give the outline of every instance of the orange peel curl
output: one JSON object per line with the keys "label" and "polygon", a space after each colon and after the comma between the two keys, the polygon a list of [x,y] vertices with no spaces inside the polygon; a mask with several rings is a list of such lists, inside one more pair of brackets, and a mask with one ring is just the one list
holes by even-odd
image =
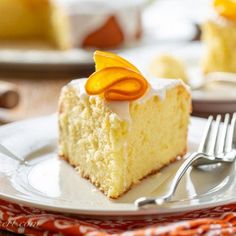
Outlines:
{"label": "orange peel curl", "polygon": [[144,95],[148,87],[148,84],[145,78],[140,74],[134,71],[121,67],[107,67],[96,72],[91,75],[88,79],[85,87],[88,94],[93,95],[102,94],[106,100],[113,101],[121,101],[134,100]]}
{"label": "orange peel curl", "polygon": [[96,70],[93,74],[89,76],[85,86],[86,92],[90,95],[102,95],[106,100],[111,101],[125,101],[134,100],[139,98],[144,95],[148,88],[148,83],[139,70],[132,64],[123,58],[112,53],[108,52],[96,51],[94,54],[94,58]]}

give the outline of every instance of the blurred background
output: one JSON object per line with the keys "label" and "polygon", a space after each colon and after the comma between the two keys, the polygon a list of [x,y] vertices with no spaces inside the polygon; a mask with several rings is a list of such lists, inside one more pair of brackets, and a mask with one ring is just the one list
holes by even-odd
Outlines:
{"label": "blurred background", "polygon": [[[213,84],[207,87],[203,83],[206,73],[201,65],[205,47],[202,41],[202,25],[215,14],[213,8],[211,0],[133,0],[127,1],[85,0],[0,0],[0,101],[0,123],[6,123],[27,118],[51,114],[57,111],[57,103],[61,88],[71,80],[88,76],[94,69],[92,55],[95,49],[113,51],[126,58],[139,67],[145,76],[167,77],[180,78],[192,88],[193,103],[193,115],[205,117],[210,113],[219,113],[232,112],[236,110],[236,95],[234,82],[226,85]],[[217,69],[208,72],[229,72],[226,76],[234,79],[234,70]]]}

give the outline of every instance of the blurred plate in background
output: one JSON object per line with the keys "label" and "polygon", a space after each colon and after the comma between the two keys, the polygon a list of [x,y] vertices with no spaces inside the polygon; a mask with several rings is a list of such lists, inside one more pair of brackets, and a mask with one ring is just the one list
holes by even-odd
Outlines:
{"label": "blurred plate in background", "polygon": [[11,70],[18,69],[31,71],[36,70],[72,70],[78,68],[78,67],[83,68],[91,67],[93,65],[92,52],[87,51],[82,49],[73,49],[65,51],[56,50],[52,50],[42,43],[35,42],[30,45],[25,46],[21,44],[15,44],[13,49],[8,48],[1,45],[0,54],[0,68],[6,69],[11,68]]}
{"label": "blurred plate in background", "polygon": [[[173,44],[158,46],[154,46],[144,47],[137,49],[133,49],[126,52],[121,55],[136,65],[144,74],[147,78],[151,76],[148,69],[150,65],[152,60],[159,55],[163,53],[167,53],[177,57],[182,60],[185,64],[187,68],[190,81],[190,84],[195,85],[201,83],[204,77],[201,71],[201,58],[203,54],[203,46],[198,42],[195,43]],[[193,110],[199,112],[208,113],[223,113],[227,112],[231,113],[236,111],[236,87],[228,84],[216,83],[212,83],[206,87],[196,90],[192,90],[193,106]]]}

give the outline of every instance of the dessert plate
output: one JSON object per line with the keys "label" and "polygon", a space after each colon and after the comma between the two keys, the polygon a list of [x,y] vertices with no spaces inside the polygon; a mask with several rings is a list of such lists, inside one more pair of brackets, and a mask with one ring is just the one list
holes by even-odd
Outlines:
{"label": "dessert plate", "polygon": [[[190,83],[195,87],[200,84],[201,84],[204,77],[201,71],[201,60],[204,50],[202,44],[198,42],[194,43],[182,44],[171,44],[160,47],[161,46],[153,46],[144,47],[137,49],[131,49],[122,54],[122,56],[130,61],[135,65],[145,74],[147,78],[152,76],[149,72],[149,67],[152,60],[158,55],[162,53],[167,53],[175,56],[183,60],[187,68],[187,71],[190,79]],[[207,86],[203,88],[196,90],[192,91],[193,106],[193,110],[198,112],[207,113],[216,113],[231,112],[231,113],[236,111],[236,86],[231,84],[221,83],[212,83]]]}
{"label": "dessert plate", "polygon": [[68,71],[81,69],[85,69],[93,66],[93,60],[92,58],[93,52],[91,51],[80,49],[73,49],[65,51],[53,50],[46,45],[40,42],[33,42],[32,44],[28,43],[27,46],[21,43],[14,43],[14,45],[0,45],[0,69],[12,69],[32,71],[44,70],[51,71]]}
{"label": "dessert plate", "polygon": [[[218,166],[214,168],[201,170],[197,169],[188,171],[177,190],[175,197],[172,202],[158,207],[147,209],[137,209],[133,202],[138,198],[142,196],[159,196],[167,190],[172,178],[181,162],[180,160],[170,165],[154,175],[146,178],[117,200],[110,200],[106,197],[91,184],[87,180],[80,177],[71,166],[57,156],[57,123],[56,116],[45,117],[11,124],[0,128],[0,143],[13,153],[9,153],[1,147],[0,156],[0,198],[29,206],[39,207],[51,211],[91,216],[91,217],[124,216],[129,217],[171,213],[171,214],[189,210],[207,208],[212,206],[216,206],[236,201],[236,191],[235,164]],[[196,150],[199,142],[202,130],[207,120],[193,117],[191,119],[190,130],[188,140],[189,151]]]}

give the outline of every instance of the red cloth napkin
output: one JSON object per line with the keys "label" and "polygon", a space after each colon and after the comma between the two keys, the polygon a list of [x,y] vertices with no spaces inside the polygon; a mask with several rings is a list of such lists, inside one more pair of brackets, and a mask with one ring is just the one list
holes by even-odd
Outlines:
{"label": "red cloth napkin", "polygon": [[158,235],[165,236],[169,235],[174,236],[223,235],[236,235],[236,204],[232,204],[203,210],[197,210],[173,216],[160,215],[153,217],[146,217],[140,220],[124,220],[120,219],[108,220],[101,220],[87,219],[84,217],[70,217],[52,213],[35,208],[25,207],[21,205],[0,200],[0,229],[7,230],[17,233],[36,236],[69,235],[107,236],[113,235],[120,236],[147,236]]}

